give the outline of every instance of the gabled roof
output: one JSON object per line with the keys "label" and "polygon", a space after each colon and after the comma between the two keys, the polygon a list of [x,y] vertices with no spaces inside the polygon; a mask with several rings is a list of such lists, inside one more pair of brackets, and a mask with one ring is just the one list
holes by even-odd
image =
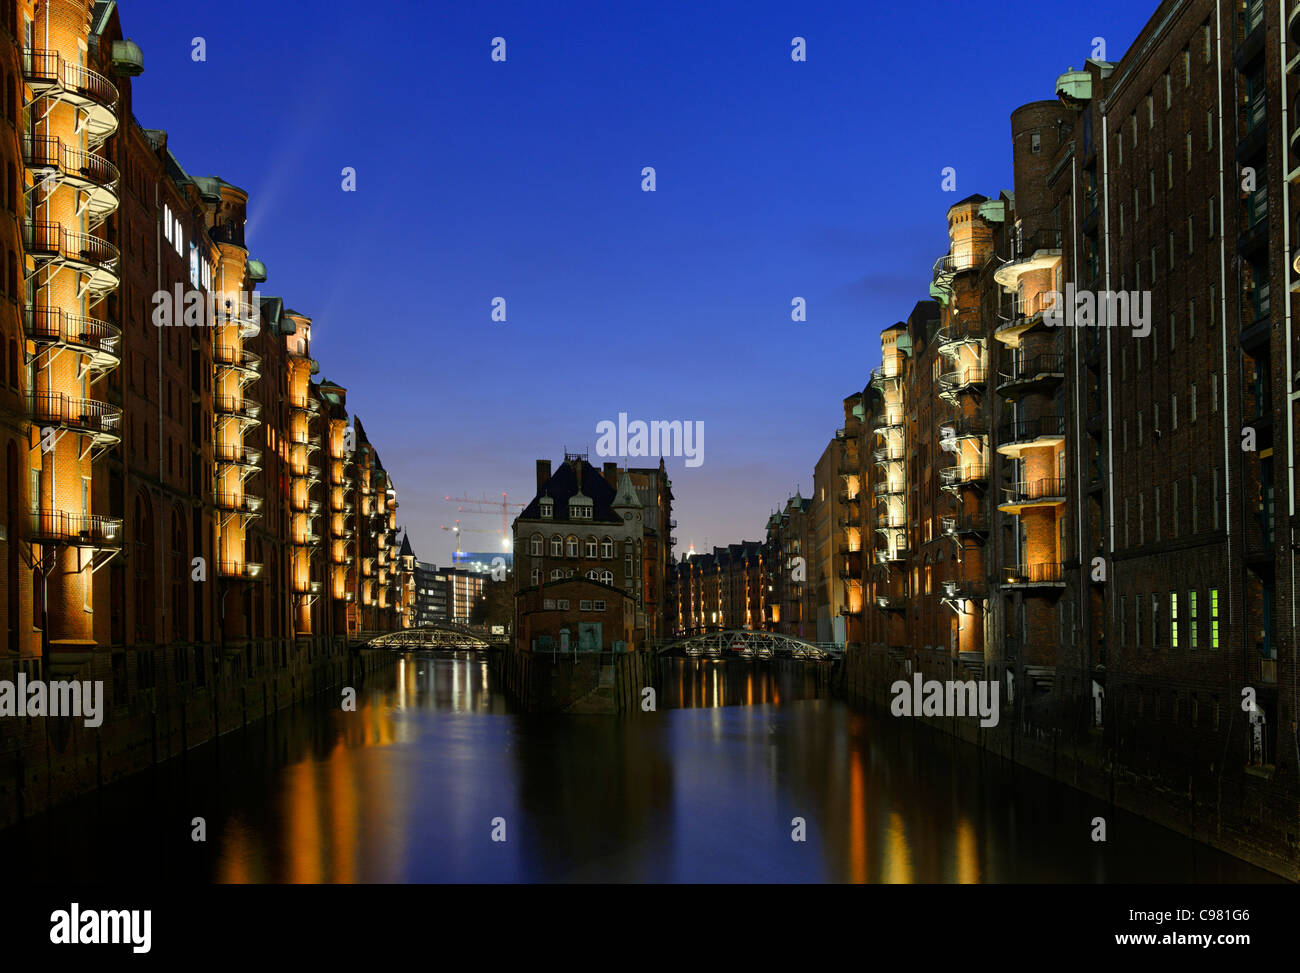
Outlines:
{"label": "gabled roof", "polygon": [[[540,511],[540,500],[544,495],[554,501],[553,516],[544,520],[564,523],[569,521],[569,499],[580,493],[592,501],[593,516],[591,521],[583,520],[573,523],[621,523],[623,518],[611,509],[616,495],[614,488],[609,485],[600,471],[584,460],[561,462],[539,492],[518,516],[522,520],[543,520]],[[575,467],[580,470],[580,479],[575,471]]]}

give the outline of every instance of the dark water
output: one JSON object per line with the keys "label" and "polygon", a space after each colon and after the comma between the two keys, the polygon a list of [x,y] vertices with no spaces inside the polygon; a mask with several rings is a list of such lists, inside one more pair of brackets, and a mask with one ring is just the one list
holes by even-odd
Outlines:
{"label": "dark water", "polygon": [[[997,882],[1272,881],[1271,875],[1026,771],[1016,771],[968,746],[821,697],[811,676],[773,676],[765,663],[677,660],[655,714],[634,718],[528,716],[511,712],[481,657],[420,654],[371,677],[360,689],[358,711],[346,714],[325,700],[296,708],[172,763],[0,834],[0,855],[30,880],[280,882],[576,881]],[[1092,818],[1108,820],[1108,842],[1091,842]],[[207,841],[190,840],[196,816],[206,819]],[[794,818],[803,818],[806,841],[792,840]]]}

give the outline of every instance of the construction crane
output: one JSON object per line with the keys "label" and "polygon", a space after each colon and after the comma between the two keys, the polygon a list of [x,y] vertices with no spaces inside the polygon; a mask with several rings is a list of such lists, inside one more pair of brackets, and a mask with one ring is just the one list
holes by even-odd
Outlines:
{"label": "construction crane", "polygon": [[[501,536],[504,542],[508,542],[510,536],[509,521],[509,510],[514,509],[522,510],[527,504],[508,503],[508,494],[503,491],[501,502],[490,500],[485,496],[480,498],[458,497],[445,496],[446,501],[459,503],[458,512],[480,513],[493,512],[500,510],[502,518]],[[472,506],[467,510],[464,504],[468,504]]]}
{"label": "construction crane", "polygon": [[456,554],[462,553],[460,541],[462,533],[494,533],[494,531],[484,529],[462,528],[459,520],[455,520],[455,526],[440,525],[442,530],[454,533],[456,540]]}

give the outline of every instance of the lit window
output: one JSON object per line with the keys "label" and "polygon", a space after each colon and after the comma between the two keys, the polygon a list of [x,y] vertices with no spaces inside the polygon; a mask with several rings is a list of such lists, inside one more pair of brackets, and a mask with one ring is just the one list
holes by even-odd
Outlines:
{"label": "lit window", "polygon": [[1216,651],[1219,647],[1219,589],[1210,589],[1210,609],[1211,635],[1210,648]]}

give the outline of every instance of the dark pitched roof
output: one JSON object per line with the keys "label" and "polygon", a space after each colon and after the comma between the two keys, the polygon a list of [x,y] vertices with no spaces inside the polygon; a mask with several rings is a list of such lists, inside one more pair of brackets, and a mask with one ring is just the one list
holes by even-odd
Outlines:
{"label": "dark pitched roof", "polygon": [[[557,522],[569,522],[569,499],[580,491],[593,502],[593,517],[591,521],[583,520],[574,523],[621,523],[623,518],[610,509],[616,494],[614,487],[610,486],[600,471],[584,460],[561,462],[539,493],[518,516],[523,520],[542,520],[540,509],[540,499],[544,495],[554,500],[553,517],[547,519]],[[575,472],[575,465],[581,468],[581,485]]]}
{"label": "dark pitched roof", "polygon": [[399,557],[415,557],[414,552],[409,540],[409,534],[404,534],[401,546],[399,552]]}

